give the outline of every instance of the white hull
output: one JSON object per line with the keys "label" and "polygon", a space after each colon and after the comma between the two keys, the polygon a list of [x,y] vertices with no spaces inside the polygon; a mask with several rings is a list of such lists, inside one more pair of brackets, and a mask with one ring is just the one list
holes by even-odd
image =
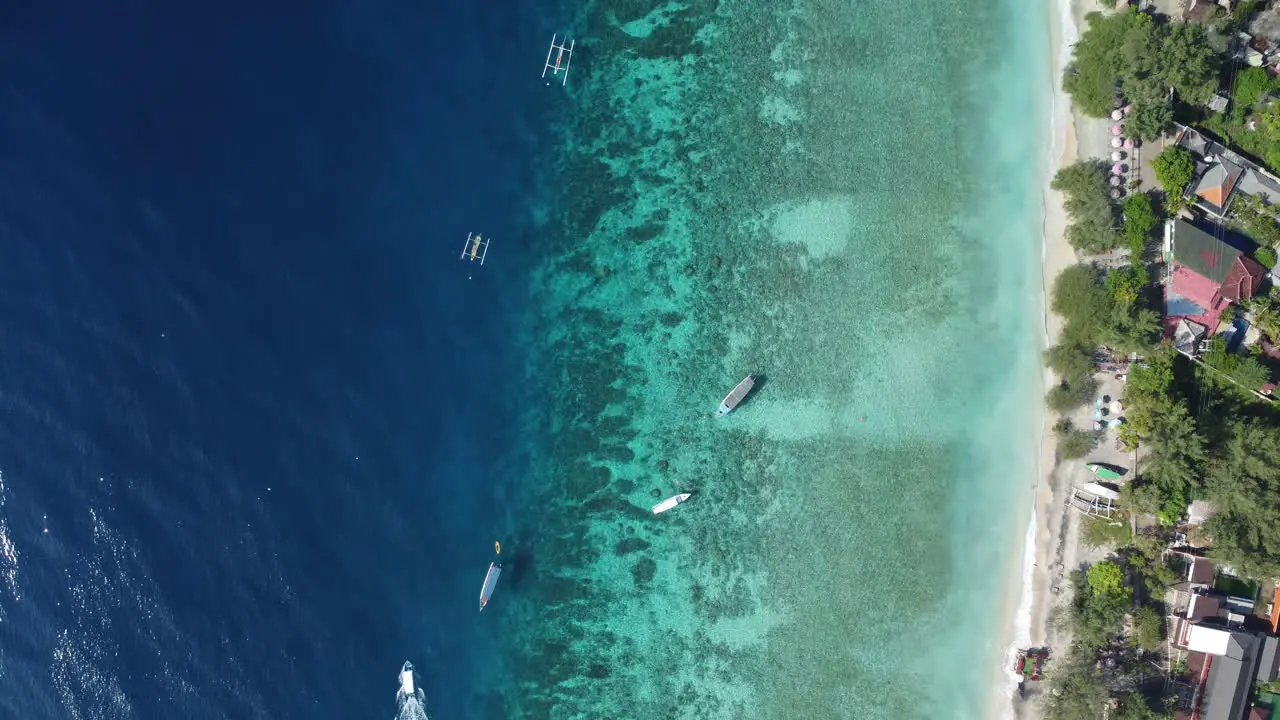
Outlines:
{"label": "white hull", "polygon": [[691,498],[691,493],[683,493],[664,500],[653,507],[652,512],[656,515],[671,509]]}
{"label": "white hull", "polygon": [[753,388],[755,383],[755,376],[747,376],[723,399],[716,413],[716,417],[721,417],[727,414],[736,408],[750,392]]}
{"label": "white hull", "polygon": [[401,685],[400,692],[405,695],[412,696],[415,694],[413,671],[414,672],[412,664],[406,661],[399,676]]}

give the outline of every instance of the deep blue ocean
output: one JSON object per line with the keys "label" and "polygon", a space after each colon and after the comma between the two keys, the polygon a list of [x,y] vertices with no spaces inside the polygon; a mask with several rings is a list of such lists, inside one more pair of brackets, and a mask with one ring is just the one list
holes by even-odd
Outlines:
{"label": "deep blue ocean", "polygon": [[[0,13],[0,508],[17,561],[10,583],[0,583],[0,718],[389,718],[395,714],[396,673],[406,658],[417,664],[434,719],[481,717],[486,670],[501,659],[503,638],[475,602],[483,572],[516,509],[499,488],[514,481],[517,419],[526,400],[523,360],[514,339],[532,256],[526,208],[540,176],[541,131],[564,91],[539,79],[547,42],[561,18],[528,3],[186,1],[9,3]],[[457,258],[469,230],[495,238],[483,269]]]}

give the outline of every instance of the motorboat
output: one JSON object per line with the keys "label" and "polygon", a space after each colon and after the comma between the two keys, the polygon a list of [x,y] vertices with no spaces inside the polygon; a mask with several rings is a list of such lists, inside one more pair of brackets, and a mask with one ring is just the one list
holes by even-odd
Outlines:
{"label": "motorboat", "polygon": [[669,510],[686,501],[691,497],[692,493],[685,492],[666,499],[652,507],[652,511],[655,515]]}

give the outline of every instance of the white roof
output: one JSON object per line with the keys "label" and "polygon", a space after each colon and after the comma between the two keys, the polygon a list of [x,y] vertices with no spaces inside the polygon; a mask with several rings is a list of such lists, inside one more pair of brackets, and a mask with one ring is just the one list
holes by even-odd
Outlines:
{"label": "white roof", "polygon": [[1194,624],[1190,629],[1187,642],[1187,649],[1213,655],[1220,656],[1227,654],[1231,633],[1227,631]]}

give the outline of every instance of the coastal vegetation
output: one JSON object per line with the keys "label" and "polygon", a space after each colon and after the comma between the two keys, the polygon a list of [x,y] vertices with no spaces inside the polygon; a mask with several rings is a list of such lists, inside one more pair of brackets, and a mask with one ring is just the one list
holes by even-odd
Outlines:
{"label": "coastal vegetation", "polygon": [[1199,25],[1159,22],[1149,14],[1127,11],[1108,15],[1092,12],[1086,16],[1087,27],[1074,47],[1072,62],[1064,69],[1063,88],[1071,96],[1074,107],[1092,117],[1106,117],[1114,107],[1117,94],[1121,93],[1134,104],[1130,118],[1139,118],[1144,140],[1156,137],[1172,118],[1168,110],[1168,90],[1172,88],[1183,101],[1194,104],[1202,103],[1216,92],[1219,62],[1204,30]]}
{"label": "coastal vegetation", "polygon": [[[1197,167],[1189,150],[1172,144],[1149,160],[1162,192],[1135,192],[1119,203],[1110,199],[1105,166],[1088,160],[1062,168],[1052,186],[1063,193],[1070,223],[1064,235],[1083,258],[1053,281],[1049,304],[1064,322],[1056,344],[1044,356],[1058,380],[1045,399],[1050,410],[1061,416],[1054,425],[1060,460],[1087,456],[1102,435],[1077,429],[1067,416],[1096,398],[1098,365],[1120,355],[1130,356],[1123,398],[1125,420],[1115,431],[1119,442],[1137,452],[1135,465],[1120,484],[1120,519],[1082,518],[1081,541],[1090,548],[1108,551],[1106,558],[1068,574],[1072,600],[1061,620],[1071,644],[1055,656],[1043,701],[1046,720],[1081,720],[1103,716],[1125,720],[1168,718],[1174,699],[1158,696],[1165,676],[1185,676],[1187,667],[1166,656],[1165,593],[1186,572],[1183,558],[1168,551],[1178,531],[1189,533],[1200,550],[1244,578],[1274,578],[1280,568],[1280,411],[1257,393],[1280,367],[1263,349],[1280,338],[1280,291],[1226,306],[1218,320],[1225,328],[1244,315],[1264,339],[1239,352],[1217,336],[1194,359],[1178,352],[1162,336],[1162,293],[1147,263],[1161,261],[1151,245],[1163,214],[1180,212]],[[1260,67],[1232,71],[1227,112],[1197,108],[1218,92],[1220,62],[1202,26],[1131,11],[1091,15],[1062,79],[1076,109],[1092,117],[1108,117],[1122,97],[1128,105],[1125,135],[1150,141],[1171,125],[1175,112],[1275,171],[1280,170],[1280,79]],[[1251,256],[1268,268],[1275,267],[1280,246],[1280,212],[1255,195],[1238,195],[1231,201],[1229,223],[1258,243]],[[1221,37],[1233,36],[1252,10],[1246,1],[1217,30]],[[1198,529],[1186,528],[1192,502],[1199,510]]]}
{"label": "coastal vegetation", "polygon": [[1107,179],[1103,166],[1099,162],[1081,161],[1059,169],[1050,186],[1064,195],[1064,207],[1071,221],[1067,230],[1067,241],[1078,251],[1090,253],[1100,253],[1117,247],[1119,238],[1115,230],[1116,222],[1116,209],[1109,197]]}
{"label": "coastal vegetation", "polygon": [[1176,213],[1182,206],[1184,193],[1194,174],[1194,161],[1189,151],[1177,145],[1169,145],[1151,162],[1157,180],[1164,192],[1166,210],[1170,213]]}

